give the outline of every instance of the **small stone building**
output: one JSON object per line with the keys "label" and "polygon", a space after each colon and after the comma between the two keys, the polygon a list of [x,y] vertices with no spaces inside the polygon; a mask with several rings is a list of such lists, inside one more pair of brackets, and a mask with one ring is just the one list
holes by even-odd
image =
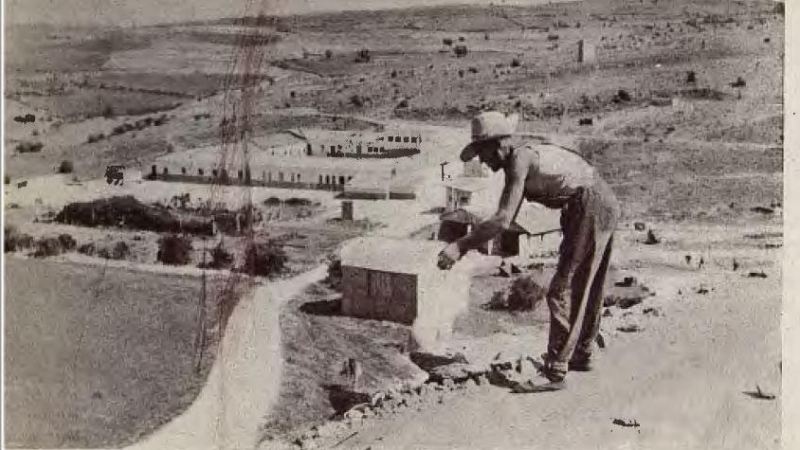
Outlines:
{"label": "small stone building", "polygon": [[[450,243],[455,241],[469,233],[483,218],[463,208],[454,211],[446,212],[440,216],[439,240]],[[494,255],[504,257],[511,257],[520,255],[520,236],[531,234],[516,222],[513,222],[509,228],[505,230],[497,237],[483,246],[478,251],[485,254]]]}
{"label": "small stone building", "polygon": [[393,321],[413,326],[415,337],[423,344],[447,339],[451,334],[454,317],[467,307],[470,275],[456,270],[439,270],[436,265],[438,256],[443,247],[441,242],[370,237],[356,239],[346,244],[341,251],[342,271],[342,311],[344,315],[368,319]]}

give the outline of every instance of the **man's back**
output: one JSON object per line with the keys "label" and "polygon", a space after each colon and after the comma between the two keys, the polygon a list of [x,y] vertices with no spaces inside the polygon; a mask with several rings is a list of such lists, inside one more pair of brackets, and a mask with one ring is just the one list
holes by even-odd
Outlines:
{"label": "man's back", "polygon": [[527,176],[525,182],[525,198],[529,201],[537,202],[552,208],[559,208],[582,187],[590,187],[597,181],[594,168],[583,158],[572,151],[554,145],[537,143],[527,143],[516,148],[514,152],[526,152],[525,158],[530,162]]}

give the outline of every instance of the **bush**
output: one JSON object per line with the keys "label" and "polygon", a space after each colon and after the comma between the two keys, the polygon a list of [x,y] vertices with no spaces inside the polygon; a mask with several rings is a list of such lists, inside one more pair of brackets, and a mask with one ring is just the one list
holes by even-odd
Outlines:
{"label": "bush", "polygon": [[64,251],[70,251],[74,250],[77,246],[77,242],[71,235],[67,234],[61,234],[57,238],[61,246]]}
{"label": "bush", "polygon": [[443,41],[443,45],[448,46],[452,46],[453,42],[454,43],[453,39],[449,38],[443,38],[442,43]]}
{"label": "bush", "polygon": [[325,58],[327,59],[331,59],[333,55],[333,54],[332,50],[328,49],[326,49],[325,52]]}
{"label": "bush", "polygon": [[404,99],[400,101],[396,107],[396,109],[401,109],[408,108],[409,104],[407,100],[405,99]]}
{"label": "bush", "polygon": [[327,275],[325,282],[328,286],[337,291],[341,291],[343,275],[341,259],[336,255],[329,255],[328,260]]}
{"label": "bush", "polygon": [[189,263],[192,249],[191,241],[186,237],[178,235],[168,235],[160,238],[158,243],[159,247],[157,255],[157,260],[165,264],[172,265],[185,265]]}
{"label": "bush", "polygon": [[454,52],[457,57],[462,57],[467,55],[468,51],[468,49],[466,45],[458,45],[454,47]]}
{"label": "bush", "polygon": [[364,98],[357,94],[353,94],[350,98],[350,103],[356,107],[360,108],[364,106]]}
{"label": "bush", "polygon": [[282,200],[278,198],[273,196],[274,197],[270,197],[263,202],[265,205],[270,206],[277,206],[282,204]]}
{"label": "bush", "polygon": [[77,248],[78,253],[90,256],[94,255],[96,251],[96,248],[94,243],[85,243],[87,244],[83,244]]}
{"label": "bush", "polygon": [[111,254],[111,258],[117,260],[122,260],[127,258],[130,254],[130,249],[126,242],[122,241],[116,243],[112,250]]}
{"label": "bush", "polygon": [[110,118],[114,117],[115,114],[114,110],[112,106],[107,104],[103,109],[102,114],[104,118]]}
{"label": "bush", "polygon": [[511,67],[520,67],[521,65],[521,61],[517,58],[513,58],[511,62]]}
{"label": "bush", "polygon": [[284,204],[288,206],[310,206],[312,205],[312,201],[308,199],[304,198],[303,198],[292,197],[285,200]]}
{"label": "bush", "polygon": [[686,83],[688,84],[692,84],[696,83],[696,73],[693,71],[688,71],[687,74],[686,79]]}
{"label": "bush", "polygon": [[522,276],[514,281],[510,289],[507,301],[509,310],[533,310],[539,302],[544,298],[546,293],[545,289],[540,286],[531,278],[527,276]]}
{"label": "bush", "polygon": [[40,152],[43,148],[44,144],[40,142],[26,142],[28,141],[17,144],[16,149],[17,153],[36,153]]}
{"label": "bush", "polygon": [[47,237],[38,240],[34,243],[36,248],[33,254],[34,257],[41,258],[59,255],[64,251],[60,241],[58,237]]}
{"label": "bush", "polygon": [[626,102],[631,100],[631,96],[626,90],[620,89],[615,97],[614,101],[617,102],[622,101],[626,101]]}
{"label": "bush", "polygon": [[358,51],[356,57],[355,62],[360,63],[366,63],[370,62],[371,58],[370,52],[369,50],[365,48]]}
{"label": "bush", "polygon": [[10,183],[10,176],[8,175],[4,175],[4,183],[5,185],[9,185]]}
{"label": "bush", "polygon": [[6,226],[4,229],[4,252],[13,252],[32,247],[33,243],[33,238],[29,235],[19,232],[14,226]]}
{"label": "bush", "polygon": [[58,168],[58,173],[65,174],[72,173],[74,169],[73,164],[71,161],[67,160],[63,160],[60,164]]}
{"label": "bush", "polygon": [[474,74],[478,73],[478,69],[475,67],[469,67],[468,70],[469,72]]}
{"label": "bush", "polygon": [[214,269],[226,269],[231,267],[234,259],[231,253],[225,250],[221,241],[217,246],[212,249],[210,253],[211,261],[206,263],[205,266],[201,265],[201,267],[213,268]]}
{"label": "bush", "polygon": [[555,34],[550,34],[547,36],[547,40],[550,41],[555,41],[559,40],[559,35]]}
{"label": "bush", "polygon": [[737,79],[735,82],[731,83],[731,86],[735,88],[745,87],[746,85],[746,81],[741,77],[737,77]]}
{"label": "bush", "polygon": [[280,273],[285,268],[288,258],[282,247],[278,244],[273,242],[267,243],[253,243],[248,246],[245,252],[245,259],[244,264],[240,270],[250,275],[269,276]]}

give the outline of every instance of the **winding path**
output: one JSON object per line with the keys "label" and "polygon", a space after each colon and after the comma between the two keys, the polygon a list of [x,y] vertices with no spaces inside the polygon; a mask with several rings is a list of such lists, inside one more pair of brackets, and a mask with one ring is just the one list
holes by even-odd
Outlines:
{"label": "winding path", "polygon": [[205,386],[192,406],[181,415],[150,436],[128,448],[129,450],[210,449],[251,449],[257,446],[259,426],[277,398],[281,375],[281,337],[279,323],[280,307],[311,284],[325,277],[325,266],[321,266],[293,278],[259,286],[250,298],[243,299],[234,311],[221,344],[218,356],[211,370]]}

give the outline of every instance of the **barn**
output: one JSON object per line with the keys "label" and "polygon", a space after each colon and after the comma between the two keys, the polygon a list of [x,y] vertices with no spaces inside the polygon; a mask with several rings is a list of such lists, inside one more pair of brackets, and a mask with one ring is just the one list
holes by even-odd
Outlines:
{"label": "barn", "polygon": [[436,266],[437,257],[442,248],[441,242],[370,237],[356,239],[347,243],[341,251],[342,271],[342,313],[348,316],[378,320],[386,320],[411,325],[418,340],[432,342],[448,338],[452,332],[452,325],[456,315],[466,308],[469,288],[469,275],[458,270],[440,271]]}

